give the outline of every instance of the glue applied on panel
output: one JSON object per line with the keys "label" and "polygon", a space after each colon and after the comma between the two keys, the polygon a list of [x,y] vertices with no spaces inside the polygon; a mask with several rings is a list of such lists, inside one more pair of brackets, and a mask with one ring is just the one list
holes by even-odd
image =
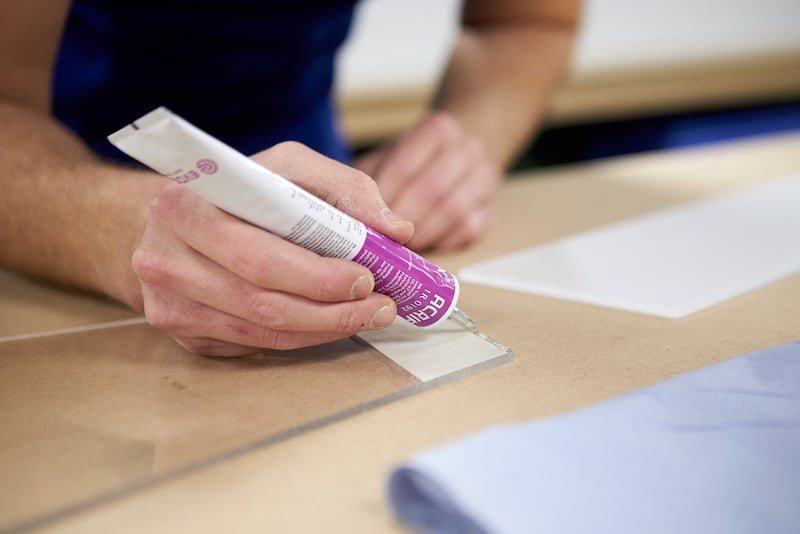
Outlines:
{"label": "glue applied on panel", "polygon": [[109,140],[122,151],[158,172],[194,191],[223,210],[322,256],[348,259],[367,267],[375,277],[375,291],[391,297],[397,306],[398,315],[412,324],[422,327],[432,326],[445,320],[455,308],[459,294],[459,286],[456,277],[398,243],[372,229],[291,182],[260,165],[164,108],[158,108],[110,136]]}

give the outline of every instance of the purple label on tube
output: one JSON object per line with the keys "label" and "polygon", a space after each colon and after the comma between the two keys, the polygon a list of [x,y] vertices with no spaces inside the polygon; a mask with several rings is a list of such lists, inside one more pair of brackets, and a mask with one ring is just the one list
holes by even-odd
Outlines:
{"label": "purple label on tube", "polygon": [[375,291],[391,297],[397,305],[398,315],[411,323],[421,327],[431,326],[447,318],[457,302],[459,290],[457,279],[451,274],[398,243],[367,227],[366,241],[361,249],[352,260],[366,267],[373,273],[375,280]]}

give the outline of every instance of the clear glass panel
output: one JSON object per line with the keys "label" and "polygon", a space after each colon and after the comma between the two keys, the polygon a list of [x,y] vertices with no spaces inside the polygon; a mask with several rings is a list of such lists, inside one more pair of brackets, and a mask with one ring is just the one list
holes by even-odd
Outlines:
{"label": "clear glass panel", "polygon": [[[353,338],[309,349],[270,353],[244,358],[207,358],[186,353],[170,337],[142,323],[36,337],[0,339],[0,481],[0,529],[34,526],[92,504],[157,482],[166,476],[202,466],[227,455],[238,454],[481,369],[510,360],[510,352],[454,321],[447,321],[439,334],[427,331],[416,339],[398,324],[374,342],[387,352],[398,352],[400,362],[410,352],[450,363],[421,379],[364,340]],[[477,360],[443,352],[439,339],[463,353],[481,353]]]}

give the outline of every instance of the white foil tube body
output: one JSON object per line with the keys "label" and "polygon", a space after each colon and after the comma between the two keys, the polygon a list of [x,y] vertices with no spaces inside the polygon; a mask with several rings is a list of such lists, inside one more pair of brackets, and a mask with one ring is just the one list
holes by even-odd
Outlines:
{"label": "white foil tube body", "polygon": [[375,291],[388,295],[396,302],[399,316],[418,326],[432,326],[447,318],[456,305],[459,292],[458,281],[453,275],[332,206],[298,186],[260,165],[164,108],[158,108],[110,136],[109,140],[122,151],[156,171],[189,188],[223,210],[305,248],[324,256],[348,259],[366,266],[375,276]]}

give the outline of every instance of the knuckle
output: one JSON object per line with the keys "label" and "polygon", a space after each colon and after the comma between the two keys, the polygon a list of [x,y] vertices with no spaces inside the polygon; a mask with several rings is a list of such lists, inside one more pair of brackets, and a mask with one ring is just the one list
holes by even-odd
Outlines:
{"label": "knuckle", "polygon": [[261,344],[264,348],[275,350],[289,350],[297,348],[300,346],[296,339],[291,332],[287,332],[278,330],[270,330],[266,329],[262,331]]}
{"label": "knuckle", "polygon": [[367,174],[357,169],[346,167],[341,169],[341,183],[346,185],[334,193],[326,200],[338,209],[347,213],[351,213],[361,204],[366,202],[370,204],[380,200],[381,196],[376,182]]}
{"label": "knuckle", "polygon": [[458,122],[449,112],[439,111],[431,115],[428,123],[430,128],[433,128],[437,134],[449,139],[456,139],[461,133],[461,128]]}
{"label": "knuckle", "polygon": [[172,217],[181,212],[186,194],[186,189],[177,184],[169,183],[160,189],[150,202],[148,206],[148,212],[149,216],[157,220],[167,220]]}
{"label": "knuckle", "polygon": [[337,289],[332,282],[331,278],[325,276],[320,279],[318,284],[315,285],[315,290],[314,300],[321,301],[326,301],[335,297],[338,293]]}
{"label": "knuckle", "polygon": [[309,148],[301,142],[295,141],[284,141],[274,145],[270,148],[256,155],[256,159],[261,159],[260,155],[273,155],[278,158],[290,158],[301,157],[309,152]]}
{"label": "knuckle", "polygon": [[421,197],[420,201],[424,203],[425,198],[433,200],[435,204],[440,204],[442,199],[446,197],[450,189],[450,184],[445,180],[443,178],[433,177],[425,183],[426,194]]}
{"label": "knuckle", "polygon": [[149,324],[158,329],[169,333],[173,336],[177,336],[190,337],[193,333],[204,331],[196,326],[201,323],[194,316],[200,311],[201,305],[197,303],[191,302],[179,308],[173,301],[165,299],[152,298],[145,304],[145,316]]}
{"label": "knuckle", "polygon": [[283,150],[288,151],[292,153],[297,153],[301,152],[304,153],[309,151],[309,148],[301,142],[289,140],[290,141],[284,141],[276,145]]}
{"label": "knuckle", "polygon": [[336,283],[336,281],[334,277],[329,274],[333,272],[331,267],[325,272],[329,273],[319,278],[314,286],[312,298],[313,300],[325,302],[326,301],[337,300],[345,294],[340,285]]}
{"label": "knuckle", "polygon": [[150,285],[162,285],[167,284],[175,278],[169,261],[164,255],[138,248],[133,254],[131,258],[131,267],[133,271],[140,280]]}
{"label": "knuckle", "polygon": [[358,311],[358,307],[354,306],[346,306],[340,313],[337,319],[335,329],[334,331],[342,333],[353,333],[368,327],[369,320],[361,316]]}
{"label": "knuckle", "polygon": [[291,176],[295,172],[298,165],[302,165],[310,156],[313,151],[301,142],[295,141],[283,141],[252,155],[251,159],[257,163],[266,167],[277,173],[287,177]]}
{"label": "knuckle", "polygon": [[231,262],[237,274],[248,281],[257,282],[271,279],[270,264],[264,257],[261,250],[256,247],[239,246],[230,252],[231,256]]}
{"label": "knuckle", "polygon": [[367,174],[357,169],[349,167],[345,167],[342,172],[343,172],[342,178],[355,190],[359,192],[377,192],[377,186],[374,180]]}
{"label": "knuckle", "polygon": [[272,295],[266,295],[262,293],[258,293],[252,299],[249,306],[248,312],[253,322],[263,327],[273,329],[281,329],[287,327],[287,310],[284,302]]}
{"label": "knuckle", "polygon": [[179,323],[176,316],[167,306],[161,305],[153,305],[151,301],[145,305],[145,316],[149,324],[155,328],[168,332],[173,333],[178,329]]}

